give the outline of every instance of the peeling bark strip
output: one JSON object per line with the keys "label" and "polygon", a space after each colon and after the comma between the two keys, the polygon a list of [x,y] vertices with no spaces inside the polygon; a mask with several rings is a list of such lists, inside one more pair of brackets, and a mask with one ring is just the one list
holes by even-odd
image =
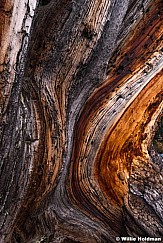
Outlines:
{"label": "peeling bark strip", "polygon": [[163,60],[163,5],[161,0],[134,1],[130,0],[43,0],[39,1],[27,0],[20,1],[2,0],[0,4],[0,41],[1,45],[0,54],[0,162],[0,243],[67,242],[100,243],[116,242],[116,237],[152,237],[163,238],[163,200],[162,195],[163,173],[162,169],[163,163],[161,155],[154,145],[153,138],[156,144],[155,132],[162,117],[163,103],[163,80],[162,76]]}

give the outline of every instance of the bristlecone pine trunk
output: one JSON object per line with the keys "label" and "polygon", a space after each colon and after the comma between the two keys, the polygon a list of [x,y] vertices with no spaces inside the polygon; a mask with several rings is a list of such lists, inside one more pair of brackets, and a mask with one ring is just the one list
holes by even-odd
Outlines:
{"label": "bristlecone pine trunk", "polygon": [[57,243],[61,242],[70,243],[76,242],[85,243],[110,243],[123,240],[115,237],[130,237],[127,242],[132,242],[134,238],[141,237],[138,242],[148,242],[147,236],[153,242],[163,240],[163,164],[162,157],[163,153],[162,138],[163,78],[163,44],[163,0],[13,0],[0,0],[0,117],[1,121],[0,134],[0,243]]}

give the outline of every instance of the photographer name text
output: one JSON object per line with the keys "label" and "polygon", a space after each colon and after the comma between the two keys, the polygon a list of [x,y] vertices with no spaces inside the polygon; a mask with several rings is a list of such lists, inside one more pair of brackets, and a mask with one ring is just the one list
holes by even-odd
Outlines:
{"label": "photographer name text", "polygon": [[124,242],[133,242],[131,241],[135,242],[137,241],[140,242],[160,242],[163,240],[159,237],[116,237],[116,241],[119,242],[117,241],[121,242],[119,241]]}

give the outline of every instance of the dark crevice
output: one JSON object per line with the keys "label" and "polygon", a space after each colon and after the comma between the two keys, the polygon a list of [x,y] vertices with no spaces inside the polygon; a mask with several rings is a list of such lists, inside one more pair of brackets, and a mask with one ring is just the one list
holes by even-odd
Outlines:
{"label": "dark crevice", "polygon": [[160,154],[163,154],[163,115],[158,123],[158,125],[153,141],[153,145],[156,152]]}
{"label": "dark crevice", "polygon": [[40,0],[39,2],[39,6],[44,6],[50,3],[52,1],[50,0]]}

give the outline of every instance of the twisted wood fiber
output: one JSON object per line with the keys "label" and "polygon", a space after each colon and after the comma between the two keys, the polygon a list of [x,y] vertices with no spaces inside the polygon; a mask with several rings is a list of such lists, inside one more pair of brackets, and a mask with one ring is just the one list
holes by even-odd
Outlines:
{"label": "twisted wood fiber", "polygon": [[117,236],[144,237],[163,237],[163,214],[162,187],[163,181],[162,158],[153,148],[152,141],[159,121],[162,115],[163,101],[163,80],[162,76],[163,56],[162,36],[163,32],[163,5],[161,0],[152,1],[114,0],[94,0],[18,1],[5,0],[0,2],[0,41],[1,45],[0,56],[0,94],[1,122],[0,159],[1,163],[0,176],[0,243],[49,242],[83,242],[87,243],[100,242],[116,242]]}

